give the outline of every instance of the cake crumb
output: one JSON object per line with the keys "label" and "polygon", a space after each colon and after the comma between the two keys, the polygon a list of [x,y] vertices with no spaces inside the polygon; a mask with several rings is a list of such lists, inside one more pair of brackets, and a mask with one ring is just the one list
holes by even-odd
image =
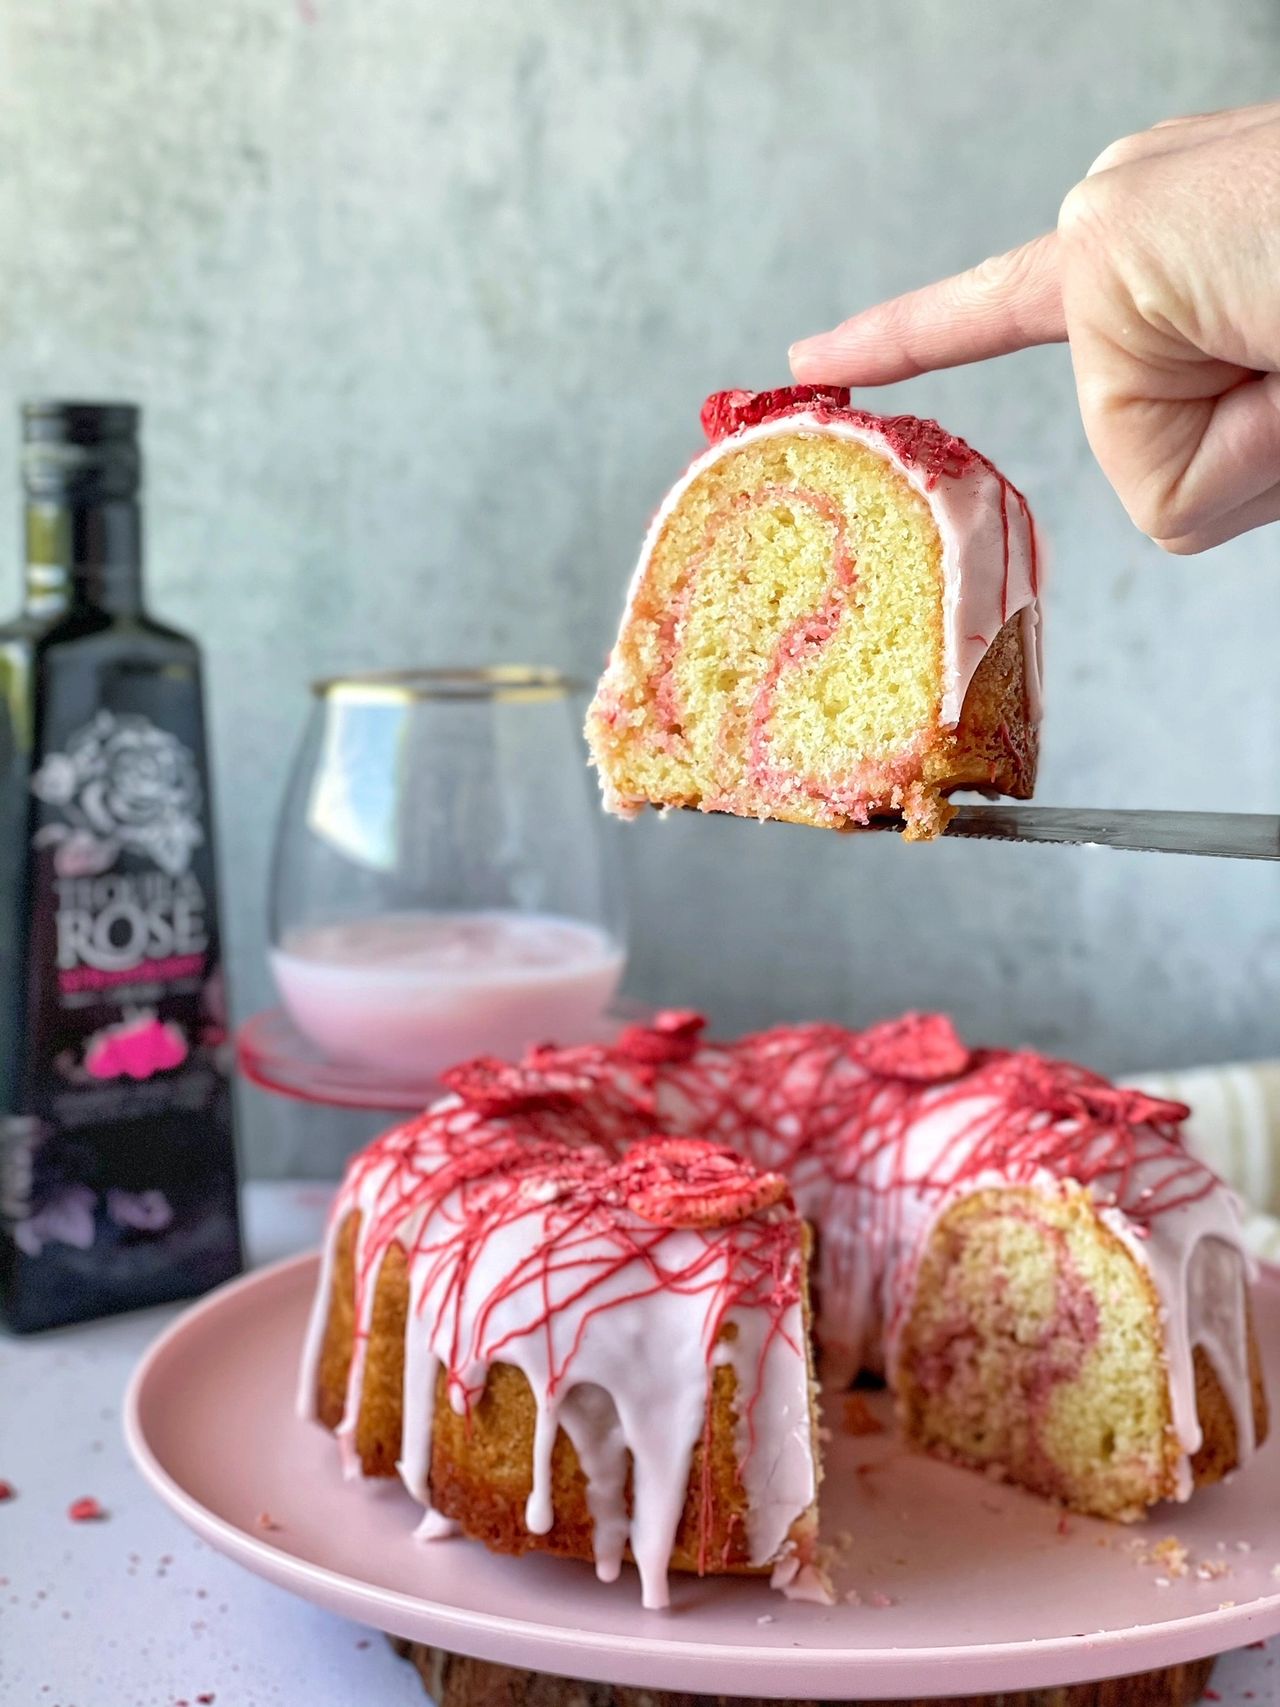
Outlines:
{"label": "cake crumb", "polygon": [[843,1598],[845,1603],[854,1607],[860,1607],[863,1603],[861,1595],[856,1588],[846,1592]]}
{"label": "cake crumb", "polygon": [[876,1435],[885,1432],[885,1424],[875,1416],[861,1393],[851,1392],[845,1396],[842,1413],[842,1426],[845,1433],[857,1437]]}
{"label": "cake crumb", "polygon": [[1233,1609],[1237,1606],[1236,1600],[1226,1600],[1218,1603],[1218,1610],[1223,1611]]}
{"label": "cake crumb", "polygon": [[1161,1575],[1154,1578],[1154,1584],[1159,1588],[1166,1588],[1171,1586],[1171,1578]]}
{"label": "cake crumb", "polygon": [[777,1621],[773,1614],[763,1614],[756,1618],[756,1624],[760,1626],[768,1625]]}
{"label": "cake crumb", "polygon": [[874,1591],[870,1597],[870,1606],[879,1609],[891,1608],[895,1603],[894,1598],[880,1591]]}
{"label": "cake crumb", "polygon": [[279,1532],[284,1527],[266,1511],[261,1511],[256,1520],[256,1527],[263,1532]]}
{"label": "cake crumb", "polygon": [[1160,1565],[1171,1577],[1181,1577],[1187,1575],[1189,1550],[1176,1536],[1167,1536],[1139,1555],[1139,1563]]}
{"label": "cake crumb", "polygon": [[1231,1574],[1230,1568],[1226,1561],[1214,1559],[1207,1559],[1199,1561],[1195,1567],[1195,1576],[1202,1581],[1218,1580]]}
{"label": "cake crumb", "polygon": [[1245,1540],[1238,1540],[1235,1544],[1236,1550],[1242,1553],[1248,1553],[1252,1552],[1253,1548],[1251,1543]]}
{"label": "cake crumb", "polygon": [[829,1606],[835,1605],[835,1594],[828,1570],[832,1550],[819,1546],[809,1558],[802,1558],[795,1548],[794,1543],[789,1543],[786,1550],[775,1560],[771,1580],[771,1587],[781,1591],[788,1600],[802,1600]]}
{"label": "cake crumb", "polygon": [[1061,1537],[1069,1537],[1073,1532],[1073,1528],[1065,1512],[1059,1516],[1056,1526],[1056,1533]]}

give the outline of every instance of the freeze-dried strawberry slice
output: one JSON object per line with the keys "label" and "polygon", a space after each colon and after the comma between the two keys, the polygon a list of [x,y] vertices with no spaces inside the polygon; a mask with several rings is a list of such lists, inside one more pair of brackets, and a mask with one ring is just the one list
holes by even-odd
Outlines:
{"label": "freeze-dried strawberry slice", "polygon": [[1156,1097],[1135,1088],[1115,1086],[1084,1069],[1027,1053],[1008,1057],[1007,1093],[1023,1107],[1041,1110],[1057,1118],[1076,1121],[1089,1126],[1123,1127],[1147,1124],[1177,1126],[1191,1114],[1188,1104]]}
{"label": "freeze-dried strawberry slice", "polygon": [[1097,1119],[1118,1125],[1163,1124],[1180,1124],[1191,1113],[1189,1106],[1180,1102],[1151,1096],[1137,1089],[1104,1085],[1087,1085],[1080,1088],[1079,1095],[1088,1112]]}
{"label": "freeze-dried strawberry slice", "polygon": [[469,1106],[487,1115],[567,1108],[591,1086],[585,1078],[571,1073],[536,1070],[507,1063],[490,1056],[478,1056],[440,1074],[441,1083]]}
{"label": "freeze-dried strawberry slice", "polygon": [[627,1208],[653,1224],[674,1229],[716,1228],[733,1224],[787,1199],[788,1187],[781,1175],[760,1171],[731,1150],[700,1139],[658,1136],[635,1145],[613,1171]]}
{"label": "freeze-dried strawberry slice", "polygon": [[875,424],[900,461],[923,472],[927,489],[932,490],[942,478],[960,479],[975,463],[983,460],[965,441],[948,432],[935,420],[903,415],[881,419]]}
{"label": "freeze-dried strawberry slice", "polygon": [[97,1499],[90,1495],[76,1500],[68,1507],[67,1515],[74,1522],[97,1521],[105,1518],[106,1512]]}
{"label": "freeze-dried strawberry slice", "polygon": [[855,1043],[855,1055],[863,1065],[876,1074],[918,1083],[931,1083],[955,1077],[966,1070],[972,1054],[946,1016],[909,1013],[899,1019],[883,1022],[862,1033]]}
{"label": "freeze-dried strawberry slice", "polygon": [[624,1028],[613,1045],[613,1053],[629,1061],[644,1065],[658,1065],[688,1061],[696,1051],[701,1033],[706,1025],[705,1017],[691,1010],[663,1010],[656,1015],[650,1026],[631,1025]]}
{"label": "freeze-dried strawberry slice", "polygon": [[733,433],[781,414],[811,406],[830,409],[847,408],[851,399],[848,387],[817,385],[798,385],[757,392],[742,390],[727,390],[711,394],[701,407],[701,423],[708,442],[714,444]]}

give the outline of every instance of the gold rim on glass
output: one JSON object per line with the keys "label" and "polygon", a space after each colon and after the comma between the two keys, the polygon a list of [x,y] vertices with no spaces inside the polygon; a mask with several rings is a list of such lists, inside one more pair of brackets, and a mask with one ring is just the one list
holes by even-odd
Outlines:
{"label": "gold rim on glass", "polygon": [[503,665],[490,667],[386,670],[323,678],[312,682],[310,691],[318,697],[399,702],[428,701],[491,700],[534,702],[566,697],[584,691],[581,684],[558,670],[533,666]]}

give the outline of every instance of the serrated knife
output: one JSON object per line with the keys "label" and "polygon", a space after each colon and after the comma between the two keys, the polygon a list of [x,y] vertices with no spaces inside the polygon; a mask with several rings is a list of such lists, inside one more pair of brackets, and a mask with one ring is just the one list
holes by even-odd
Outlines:
{"label": "serrated knife", "polygon": [[[945,832],[947,839],[964,838],[1033,843],[1078,844],[1130,851],[1170,853],[1224,858],[1280,860],[1280,816],[1244,813],[1132,809],[1106,810],[1043,807],[1017,804],[959,805]],[[896,820],[873,821],[869,828],[900,828]]]}

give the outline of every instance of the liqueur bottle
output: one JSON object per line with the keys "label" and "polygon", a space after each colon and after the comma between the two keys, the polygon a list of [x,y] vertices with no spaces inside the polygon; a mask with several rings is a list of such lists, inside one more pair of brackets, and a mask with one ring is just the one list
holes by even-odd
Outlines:
{"label": "liqueur bottle", "polygon": [[235,1273],[240,1266],[231,1085],[219,951],[214,855],[199,652],[194,641],[151,618],[144,607],[141,568],[139,411],[131,405],[39,402],[23,410],[26,568],[23,610],[0,630],[0,1319],[14,1331],[28,1331],[195,1294]]}

